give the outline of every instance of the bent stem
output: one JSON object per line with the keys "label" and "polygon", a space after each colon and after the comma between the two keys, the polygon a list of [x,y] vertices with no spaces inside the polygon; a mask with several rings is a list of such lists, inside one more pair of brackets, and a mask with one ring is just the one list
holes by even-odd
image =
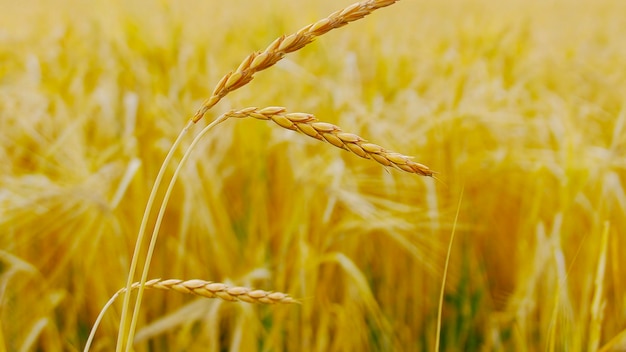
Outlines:
{"label": "bent stem", "polygon": [[[225,114],[217,118],[203,129],[194,139],[185,152],[174,173],[170,181],[163,199],[161,203],[151,238],[143,268],[140,284],[137,290],[137,294],[130,326],[126,341],[126,351],[131,351],[132,343],[134,337],[139,311],[151,261],[158,236],[167,205],[169,201],[172,191],[181,169],[184,164],[197,144],[207,132],[220,123],[226,120],[229,117]],[[185,127],[186,130],[192,122]],[[131,287],[127,287],[128,292]]]}
{"label": "bent stem", "polygon": [[121,292],[128,292],[127,290],[123,289],[116,292],[105,305],[104,305],[99,314],[91,329],[88,339],[82,352],[88,352],[95,336],[96,331],[99,326],[104,315],[112,304],[113,304]]}
{"label": "bent stem", "polygon": [[139,255],[150,213],[156,197],[157,191],[160,185],[167,166],[171,160],[174,152],[193,123],[190,121],[183,129],[168,152],[161,166],[151,190],[144,212],[138,233],[129,271],[127,280],[126,289],[124,296],[117,341],[116,352],[121,352],[123,348],[122,343],[126,334],[126,327],[127,323],[126,318],[129,307],[131,286],[133,282]]}

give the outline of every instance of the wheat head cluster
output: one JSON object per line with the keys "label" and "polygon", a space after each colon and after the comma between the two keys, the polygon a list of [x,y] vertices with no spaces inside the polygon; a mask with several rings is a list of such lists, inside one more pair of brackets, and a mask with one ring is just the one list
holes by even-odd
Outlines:
{"label": "wheat head cluster", "polygon": [[147,0],[0,0],[0,352],[9,351],[544,351],[626,351],[626,184],[626,23],[626,2],[615,0],[440,0],[292,0],[249,1]]}
{"label": "wheat head cluster", "polygon": [[[344,132],[336,125],[319,121],[311,114],[294,112],[288,113],[284,107],[248,108],[228,112],[217,118],[202,131],[188,150],[171,179],[158,215],[145,261],[141,281],[133,282],[140,249],[150,210],[171,154],[176,148],[181,138],[193,124],[198,123],[210,109],[229,93],[248,84],[257,72],[264,70],[274,65],[287,54],[298,50],[310,43],[316,38],[334,29],[339,28],[364,17],[376,10],[396,3],[399,0],[368,0],[355,3],[299,30],[295,33],[281,36],[271,43],[264,51],[252,53],[243,60],[237,69],[223,76],[209,97],[183,130],[170,150],[157,177],[143,217],[137,240],[126,287],[116,293],[102,311],[93,328],[84,350],[89,350],[102,315],[119,294],[124,294],[124,299],[117,347],[117,351],[132,349],[138,314],[144,288],[152,288],[232,301],[269,304],[282,303],[296,303],[297,301],[285,293],[277,292],[269,292],[242,287],[230,287],[221,283],[214,283],[196,279],[184,281],[172,279],[166,280],[157,279],[147,281],[147,276],[163,215],[181,166],[195,145],[196,141],[216,125],[230,118],[241,118],[250,117],[261,120],[271,120],[281,127],[302,133],[310,137],[323,141],[367,159],[372,159],[384,166],[423,176],[433,176],[433,172],[426,166],[413,161],[411,157],[395,152],[389,151],[354,134]],[[129,307],[130,293],[133,289],[138,291],[128,332],[125,331],[127,325],[126,318]]]}

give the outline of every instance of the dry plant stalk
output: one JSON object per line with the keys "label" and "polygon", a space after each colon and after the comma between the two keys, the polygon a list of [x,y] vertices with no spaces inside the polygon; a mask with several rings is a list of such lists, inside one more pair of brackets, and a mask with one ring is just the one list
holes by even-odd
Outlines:
{"label": "dry plant stalk", "polygon": [[[218,298],[227,301],[241,301],[249,303],[276,304],[287,304],[298,303],[298,301],[287,294],[280,292],[272,292],[261,290],[255,290],[250,288],[237,286],[230,286],[226,284],[196,279],[189,280],[171,279],[152,279],[145,283],[144,288],[164,290],[196,295],[208,298]],[[131,285],[131,290],[137,289],[141,286],[141,282],[136,282]],[[126,292],[126,288],[121,288],[118,293]]]}
{"label": "dry plant stalk", "polygon": [[271,120],[280,126],[284,128],[300,132],[318,140],[325,141],[337,147],[351,152],[365,159],[372,159],[385,166],[424,176],[433,176],[434,172],[424,165],[413,161],[409,156],[387,150],[380,146],[369,142],[357,135],[344,132],[337,126],[329,123],[321,122],[312,114],[295,112],[290,114],[285,107],[268,107],[264,108],[250,107],[244,109],[227,112],[224,117],[244,118],[251,117],[262,120]]}
{"label": "dry plant stalk", "polygon": [[199,122],[206,112],[230,92],[244,86],[254,78],[255,73],[273,66],[287,54],[298,50],[310,43],[316,38],[334,29],[339,28],[364,17],[376,10],[393,4],[399,0],[369,0],[353,4],[326,17],[312,24],[307,25],[295,33],[279,37],[262,52],[254,52],[244,59],[236,70],[228,73],[219,81],[212,94],[192,118],[193,123]]}

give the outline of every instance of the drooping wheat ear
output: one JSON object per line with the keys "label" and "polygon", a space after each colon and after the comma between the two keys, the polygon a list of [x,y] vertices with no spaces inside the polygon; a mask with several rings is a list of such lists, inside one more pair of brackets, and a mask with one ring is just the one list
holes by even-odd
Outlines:
{"label": "drooping wheat ear", "polygon": [[336,11],[327,17],[306,26],[293,34],[280,36],[262,52],[254,52],[244,59],[237,69],[228,73],[219,81],[212,94],[192,118],[193,123],[199,122],[206,112],[230,92],[247,84],[253,79],[255,73],[273,66],[287,54],[298,50],[310,43],[317,37],[335,29],[362,18],[376,10],[393,4],[400,0],[368,0],[352,4],[342,10]]}
{"label": "drooping wheat ear", "polygon": [[387,150],[380,146],[369,142],[355,134],[343,132],[338,126],[328,123],[318,121],[314,115],[306,113],[288,113],[284,107],[268,107],[264,108],[251,107],[243,109],[230,111],[223,115],[227,117],[242,118],[251,117],[262,120],[271,120],[280,126],[284,128],[300,132],[319,140],[328,142],[337,147],[351,152],[365,159],[372,159],[385,166],[392,167],[408,172],[424,176],[433,176],[434,172],[424,165],[411,160],[411,157]]}
{"label": "drooping wheat ear", "polygon": [[[176,291],[182,293],[196,295],[209,298],[217,298],[228,301],[241,301],[249,303],[276,304],[287,304],[298,303],[298,301],[287,294],[279,292],[270,292],[262,290],[255,290],[246,287],[230,286],[226,284],[196,279],[189,280],[169,279],[154,279],[146,282],[145,287],[151,289],[155,289]],[[140,283],[136,282],[130,287],[133,289],[139,288]],[[123,293],[126,289],[124,288],[119,291]]]}

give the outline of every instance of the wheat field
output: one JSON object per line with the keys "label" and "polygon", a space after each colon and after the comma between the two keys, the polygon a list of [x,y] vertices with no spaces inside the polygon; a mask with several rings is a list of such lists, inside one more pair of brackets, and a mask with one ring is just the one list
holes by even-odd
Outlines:
{"label": "wheat field", "polygon": [[[200,129],[229,111],[233,116],[202,136],[182,165],[161,225],[147,278],[180,279],[176,281],[151,281],[140,306],[133,351],[448,351],[626,351],[626,125],[626,2],[615,0],[441,0],[401,0],[321,37],[254,76],[252,81],[220,98],[188,132],[165,172],[171,176]],[[274,41],[349,5],[351,1],[139,0],[0,1],[0,351],[81,351],[104,304],[125,286],[144,209],[161,164],[177,136],[211,96],[220,79]],[[123,305],[119,299],[104,314],[90,351],[115,351]],[[236,303],[185,294],[208,287],[244,295]],[[256,297],[273,297],[298,304],[254,305]],[[259,121],[258,111],[275,111],[277,124]],[[329,135],[326,143],[305,136],[307,128]],[[301,133],[291,131],[285,120],[305,124]],[[375,146],[392,152],[380,161]],[[146,239],[138,262],[145,263]]]}

